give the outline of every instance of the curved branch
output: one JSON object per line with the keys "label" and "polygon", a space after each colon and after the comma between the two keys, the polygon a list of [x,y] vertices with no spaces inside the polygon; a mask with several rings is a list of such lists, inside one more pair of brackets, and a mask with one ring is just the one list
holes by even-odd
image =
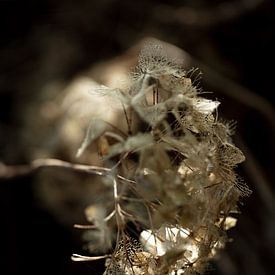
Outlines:
{"label": "curved branch", "polygon": [[[9,179],[17,177],[23,176],[34,173],[41,169],[48,168],[57,168],[73,170],[73,171],[102,176],[106,176],[112,174],[113,174],[113,169],[103,167],[87,165],[83,164],[77,164],[57,159],[38,159],[33,161],[28,165],[5,165],[4,163],[0,163],[0,179]],[[135,181],[126,178],[120,175],[116,175],[119,179],[129,183],[135,183]]]}

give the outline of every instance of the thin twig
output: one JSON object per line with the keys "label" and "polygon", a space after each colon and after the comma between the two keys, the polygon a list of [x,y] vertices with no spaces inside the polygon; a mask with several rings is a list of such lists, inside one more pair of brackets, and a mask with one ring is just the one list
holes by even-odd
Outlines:
{"label": "thin twig", "polygon": [[[95,225],[86,225],[74,224],[74,227],[78,229],[95,229],[99,227]],[[115,210],[113,210],[108,216],[103,219],[104,222],[108,222],[115,214]]]}
{"label": "thin twig", "polygon": [[88,225],[74,224],[74,228],[81,229],[86,229],[84,230],[89,229],[94,229],[99,228],[97,226],[93,225]]}
{"label": "thin twig", "polygon": [[210,8],[198,9],[190,7],[185,5],[181,7],[174,8],[168,5],[162,5],[157,7],[153,13],[156,20],[161,21],[165,21],[165,23],[175,23],[182,26],[190,26],[198,28],[209,28],[225,22],[231,21],[244,15],[254,10],[263,4],[264,0],[242,0],[240,1],[235,1],[232,3],[228,3],[228,0],[223,2]]}
{"label": "thin twig", "polygon": [[[41,169],[48,168],[57,168],[73,170],[73,171],[102,176],[106,176],[112,174],[113,170],[109,168],[82,164],[77,164],[57,159],[37,159],[32,162],[28,165],[6,165],[0,162],[0,179],[10,179],[16,177],[24,176],[35,172]],[[136,182],[126,178],[120,175],[116,175],[118,179],[132,184]]]}
{"label": "thin twig", "polygon": [[110,258],[111,256],[111,255],[95,256],[85,256],[77,254],[73,254],[71,257],[72,260],[75,261],[93,261],[103,259]]}

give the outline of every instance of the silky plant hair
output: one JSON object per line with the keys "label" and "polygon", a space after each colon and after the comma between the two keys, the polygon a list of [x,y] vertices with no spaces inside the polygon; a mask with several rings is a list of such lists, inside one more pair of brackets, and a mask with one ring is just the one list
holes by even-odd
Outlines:
{"label": "silky plant hair", "polygon": [[250,195],[251,191],[235,172],[235,167],[246,159],[243,154],[234,144],[231,137],[234,132],[234,124],[218,120],[217,111],[220,102],[204,98],[202,90],[198,88],[190,77],[190,72],[186,72],[178,62],[169,57],[164,48],[159,42],[153,41],[147,43],[141,51],[137,66],[129,75],[129,84],[117,89],[100,86],[96,92],[120,103],[122,116],[128,127],[126,131],[99,118],[93,118],[90,124],[85,138],[76,155],[80,156],[90,143],[97,143],[104,165],[98,173],[102,187],[102,193],[98,195],[97,203],[88,206],[85,211],[89,224],[77,227],[86,229],[87,247],[94,256],[85,256],[73,254],[72,259],[76,261],[105,259],[105,275],[116,274],[138,275],[145,274],[203,274],[209,261],[223,247],[227,240],[226,230],[235,225],[237,219],[233,217],[238,211],[238,201],[244,196]]}

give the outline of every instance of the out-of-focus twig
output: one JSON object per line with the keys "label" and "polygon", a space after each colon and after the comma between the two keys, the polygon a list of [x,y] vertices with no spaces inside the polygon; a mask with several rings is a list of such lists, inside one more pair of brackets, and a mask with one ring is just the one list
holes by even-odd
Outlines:
{"label": "out-of-focus twig", "polygon": [[191,7],[183,6],[179,8],[173,8],[168,5],[162,5],[157,7],[154,14],[157,19],[163,21],[171,23],[175,23],[186,26],[191,26],[199,28],[208,28],[237,18],[255,9],[263,4],[264,0],[243,0],[241,1],[235,1],[230,3],[229,1],[225,1],[215,6],[210,8],[200,9],[196,9]]}

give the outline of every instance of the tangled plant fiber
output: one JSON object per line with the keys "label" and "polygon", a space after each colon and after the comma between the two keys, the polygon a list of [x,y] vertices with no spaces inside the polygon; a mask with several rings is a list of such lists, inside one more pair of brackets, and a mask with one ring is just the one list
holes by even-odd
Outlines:
{"label": "tangled plant fiber", "polygon": [[96,92],[120,102],[128,127],[127,134],[117,127],[99,119],[93,119],[87,132],[85,139],[78,152],[80,156],[90,143],[96,142],[105,164],[101,174],[104,197],[100,202],[89,206],[85,212],[90,225],[76,227],[87,229],[88,246],[93,253],[100,253],[104,256],[89,257],[74,254],[72,258],[77,261],[106,258],[104,275],[115,274],[202,274],[217,250],[223,247],[227,239],[226,230],[235,225],[236,221],[231,215],[238,212],[237,204],[241,196],[248,196],[251,192],[235,173],[234,167],[245,160],[243,153],[233,143],[231,138],[235,125],[218,120],[216,109],[220,103],[201,97],[202,93],[190,78],[190,74],[184,70],[166,54],[164,47],[153,40],[142,49],[136,69],[129,74],[129,85],[114,89],[100,86]]}

